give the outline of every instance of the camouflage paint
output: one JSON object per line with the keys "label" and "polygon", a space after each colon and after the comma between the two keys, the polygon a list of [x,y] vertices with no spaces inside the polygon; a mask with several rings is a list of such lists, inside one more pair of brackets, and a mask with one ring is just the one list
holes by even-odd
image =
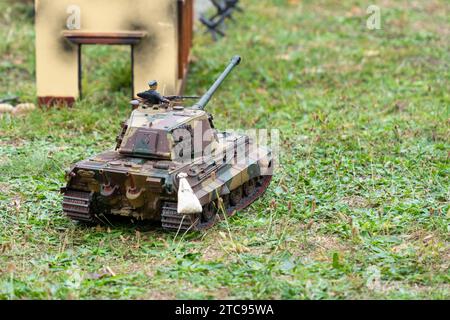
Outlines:
{"label": "camouflage paint", "polygon": [[[65,195],[63,205],[64,211],[73,219],[90,221],[93,214],[114,214],[144,219],[161,220],[164,228],[175,231],[179,226],[188,231],[192,226],[201,229],[214,225],[216,212],[223,205],[229,214],[234,210],[246,207],[264,192],[270,182],[273,171],[273,159],[271,151],[265,147],[256,146],[256,142],[248,136],[231,132],[220,132],[215,129],[211,115],[203,110],[215,90],[210,89],[197,104],[190,108],[167,104],[150,106],[142,102],[138,105],[124,124],[117,138],[116,150],[106,152],[90,159],[75,164],[67,173],[67,187],[63,189]],[[189,184],[204,209],[200,217],[177,215],[176,208],[180,172],[185,173]],[[230,66],[237,65],[236,57],[212,88],[217,88],[224,79],[224,74],[231,71]],[[185,135],[177,135],[180,130]],[[178,154],[182,150],[184,154]]]}

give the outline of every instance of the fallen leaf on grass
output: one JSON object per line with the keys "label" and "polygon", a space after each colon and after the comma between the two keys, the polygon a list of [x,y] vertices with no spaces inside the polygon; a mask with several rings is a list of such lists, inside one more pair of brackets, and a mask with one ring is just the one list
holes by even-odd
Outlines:
{"label": "fallen leaf on grass", "polygon": [[260,87],[256,89],[256,92],[260,94],[266,94],[268,93],[266,89],[261,87]]}
{"label": "fallen leaf on grass", "polygon": [[348,18],[349,17],[359,16],[363,14],[363,10],[359,7],[355,6],[353,6],[350,11],[345,14]]}
{"label": "fallen leaf on grass", "polygon": [[367,57],[374,57],[379,55],[380,53],[379,51],[375,50],[368,50],[364,52],[364,56]]}
{"label": "fallen leaf on grass", "polygon": [[15,272],[16,268],[15,264],[11,263],[10,262],[7,266],[7,271],[8,273],[12,273]]}
{"label": "fallen leaf on grass", "polygon": [[222,239],[227,240],[227,236],[224,232],[220,231],[219,234],[222,238]]}
{"label": "fallen leaf on grass", "polygon": [[311,219],[308,223],[305,228],[307,229],[305,230],[310,230],[312,227],[314,223],[314,220]]}
{"label": "fallen leaf on grass", "polygon": [[232,244],[228,249],[228,251],[233,252],[239,253],[243,253],[250,252],[250,249],[247,247],[239,243],[232,243]]}
{"label": "fallen leaf on grass", "polygon": [[21,208],[21,200],[18,198],[14,198],[13,203],[14,209],[15,207],[16,212],[19,212]]}
{"label": "fallen leaf on grass", "polygon": [[123,235],[119,235],[120,240],[124,243],[126,243],[129,239],[129,237],[124,237]]}
{"label": "fallen leaf on grass", "polygon": [[116,273],[108,266],[107,266],[104,268],[108,271],[110,275],[114,277],[115,275],[116,277]]}
{"label": "fallen leaf on grass", "polygon": [[290,54],[279,54],[281,55],[277,55],[276,58],[277,60],[290,61],[291,59],[291,58]]}
{"label": "fallen leaf on grass", "polygon": [[391,251],[395,253],[398,253],[407,249],[410,246],[406,243],[402,243],[402,244],[392,247]]}

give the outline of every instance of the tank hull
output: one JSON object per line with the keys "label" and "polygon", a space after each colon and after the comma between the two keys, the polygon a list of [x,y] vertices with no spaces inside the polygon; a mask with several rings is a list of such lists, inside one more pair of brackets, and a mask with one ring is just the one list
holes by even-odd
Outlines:
{"label": "tank hull", "polygon": [[[136,158],[123,155],[116,151],[109,151],[74,165],[67,175],[67,186],[61,190],[64,194],[63,211],[71,219],[84,222],[99,223],[108,221],[108,215],[124,216],[140,220],[160,221],[164,229],[174,231],[186,231],[203,230],[212,226],[225,215],[231,216],[237,211],[245,208],[258,199],[266,190],[272,177],[273,161],[270,150],[255,147],[245,136],[236,136],[227,143],[236,151],[239,147],[235,141],[244,141],[244,159],[237,159],[237,152],[231,152],[234,156],[217,158],[209,157],[202,157],[186,163]],[[203,213],[189,215],[178,214],[177,209],[178,174],[182,172],[187,173],[190,186],[203,207]]]}

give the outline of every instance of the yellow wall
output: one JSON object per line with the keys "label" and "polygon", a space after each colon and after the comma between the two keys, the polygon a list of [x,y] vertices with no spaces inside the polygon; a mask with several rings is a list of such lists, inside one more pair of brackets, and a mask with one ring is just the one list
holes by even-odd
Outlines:
{"label": "yellow wall", "polygon": [[81,26],[80,31],[104,32],[137,31],[145,31],[147,34],[135,48],[134,55],[134,81],[135,93],[146,90],[148,80],[155,79],[160,83],[160,90],[167,94],[175,94],[179,89],[179,84],[177,70],[178,51],[177,28],[177,0],[36,0],[36,59],[37,91],[39,97],[53,96],[58,97],[78,97],[78,46],[71,43],[62,36],[62,32],[66,30],[67,19],[70,15],[66,9],[71,5],[77,5],[81,10]]}

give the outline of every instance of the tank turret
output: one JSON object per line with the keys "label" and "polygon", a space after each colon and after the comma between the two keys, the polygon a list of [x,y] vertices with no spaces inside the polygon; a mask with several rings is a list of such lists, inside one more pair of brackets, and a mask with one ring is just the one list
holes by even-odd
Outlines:
{"label": "tank turret", "polygon": [[[158,104],[150,106],[144,104],[133,111],[131,115],[118,138],[117,150],[122,154],[132,156],[147,158],[174,160],[178,155],[173,153],[175,145],[174,131],[180,128],[193,128],[197,126],[197,123],[202,123],[202,134],[211,130],[213,125],[208,114],[204,110],[211,98],[234,68],[240,63],[241,57],[235,55],[227,67],[210,88],[200,99],[199,101],[190,108],[186,108],[178,106],[172,108],[166,104]],[[211,136],[209,140],[214,139]]]}

